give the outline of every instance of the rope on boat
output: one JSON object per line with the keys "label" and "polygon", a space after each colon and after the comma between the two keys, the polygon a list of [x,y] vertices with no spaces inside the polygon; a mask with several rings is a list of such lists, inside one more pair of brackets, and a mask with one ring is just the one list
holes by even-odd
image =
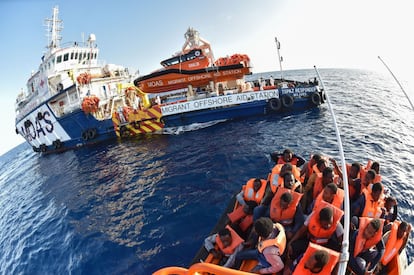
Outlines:
{"label": "rope on boat", "polygon": [[387,65],[381,58],[382,57],[378,56],[379,59],[387,69],[393,77],[397,83],[400,87],[404,94],[411,106],[412,110],[414,110],[414,106],[409,97],[398,80],[390,69]]}
{"label": "rope on boat", "polygon": [[344,236],[343,238],[341,255],[339,261],[339,267],[338,274],[343,275],[345,274],[348,260],[349,260],[349,239],[350,217],[350,208],[349,193],[347,172],[345,159],[343,149],[342,143],[339,130],[334,112],[330,101],[330,97],[325,89],[323,81],[316,66],[313,66],[319,79],[323,90],[325,91],[326,96],[326,100],[328,104],[329,109],[332,116],[336,134],[342,165],[342,169],[344,190]]}

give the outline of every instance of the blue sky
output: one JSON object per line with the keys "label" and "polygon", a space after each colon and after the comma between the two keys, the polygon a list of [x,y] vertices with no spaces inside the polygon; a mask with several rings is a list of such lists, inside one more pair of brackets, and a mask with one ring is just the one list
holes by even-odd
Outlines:
{"label": "blue sky", "polygon": [[22,138],[14,134],[14,104],[17,93],[24,87],[31,72],[36,71],[47,42],[44,19],[50,17],[54,6],[59,6],[59,16],[64,22],[63,41],[81,41],[83,33],[86,40],[90,33],[95,33],[100,51],[100,57],[107,62],[123,65],[144,74],[159,68],[159,61],[168,57],[180,49],[184,42],[184,33],[189,26],[197,29],[202,37],[211,43],[215,57],[230,55],[234,53],[244,53],[249,55],[254,66],[254,73],[279,70],[274,37],[278,37],[281,42],[284,69],[296,69],[311,68],[315,65],[320,68],[358,68],[375,70],[385,74],[389,74],[376,56],[381,56],[404,85],[408,94],[414,93],[412,89],[411,65],[414,61],[414,42],[412,37],[413,15],[410,1],[356,0],[343,1],[329,0],[282,0],[229,0],[193,1],[187,0],[119,1],[0,0],[0,36],[1,78],[0,108],[2,135],[0,147],[0,155],[22,142]]}

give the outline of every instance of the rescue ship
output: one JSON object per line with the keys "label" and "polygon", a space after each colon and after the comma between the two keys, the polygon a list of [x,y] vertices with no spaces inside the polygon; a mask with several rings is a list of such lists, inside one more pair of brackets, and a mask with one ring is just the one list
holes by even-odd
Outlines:
{"label": "rescue ship", "polygon": [[32,147],[35,152],[46,153],[58,152],[91,144],[116,137],[111,119],[113,111],[124,104],[122,91],[132,85],[132,80],[137,77],[129,73],[128,69],[120,65],[106,64],[99,59],[99,50],[96,44],[96,38],[94,34],[90,34],[86,42],[73,42],[61,44],[62,20],[58,19],[59,9],[55,6],[51,19],[46,19],[48,39],[47,50],[41,58],[41,62],[37,71],[31,74],[24,89],[18,94],[15,105],[16,118],[15,123],[16,133],[21,135]]}
{"label": "rescue ship", "polygon": [[[295,165],[304,159],[295,156],[285,157],[283,153],[276,155],[272,153],[271,157],[276,163],[265,179],[251,178],[232,198],[223,214],[191,262],[189,268],[173,266],[161,268],[152,274],[157,275],[173,275],[207,274],[226,275],[262,274],[319,274],[323,275],[338,274],[411,274],[413,266],[407,267],[407,256],[405,250],[412,226],[398,219],[395,204],[392,211],[380,216],[381,211],[390,211],[389,206],[384,205],[387,195],[382,190],[378,200],[384,200],[380,203],[364,206],[370,208],[378,208],[378,215],[365,214],[354,216],[350,225],[350,244],[346,241],[334,244],[335,250],[327,239],[330,234],[335,235],[338,231],[337,227],[340,223],[344,236],[347,223],[340,218],[350,219],[350,214],[344,216],[344,206],[347,193],[343,189],[342,171],[337,170],[336,162],[328,157],[321,156],[322,162],[312,157],[307,163]],[[376,174],[371,178],[368,171],[377,170],[370,159],[366,165],[360,164],[359,173],[354,175],[350,164],[345,165],[347,172],[343,176],[356,177],[363,186],[360,196],[369,196],[375,188],[371,182],[381,185],[381,174]],[[373,266],[368,263],[365,271],[353,270],[348,261],[348,253],[352,253],[351,257],[366,257],[363,251],[371,251],[381,246],[384,252]],[[318,169],[323,161],[332,174],[329,187],[325,187],[319,191],[309,212],[302,210],[306,190],[314,191],[318,183],[323,184],[323,174]],[[292,244],[298,232],[292,224],[300,220],[308,230],[303,232],[310,239],[300,253],[294,252]],[[254,208],[259,207],[269,186],[274,194],[269,205],[269,213],[267,217],[260,216],[254,223],[252,215],[257,213]],[[332,222],[328,225],[332,230],[321,228],[317,229],[323,210],[332,209]],[[270,264],[263,251],[270,247],[277,247],[277,253],[271,257],[280,258],[284,265]],[[379,227],[374,234],[369,237],[370,223],[377,219]],[[253,250],[258,253],[249,253],[250,259],[235,260],[237,256],[248,250]],[[315,180],[312,189],[301,189],[304,183],[311,183],[312,173]],[[328,256],[320,264],[314,255],[321,252]],[[302,211],[308,224],[297,218]],[[266,269],[274,266],[280,270],[271,272]],[[291,167],[283,172],[283,167],[288,163]],[[299,255],[294,262],[291,256],[295,253]],[[290,197],[283,206],[283,196]],[[264,225],[266,221],[270,224],[266,232]],[[350,252],[340,249],[351,247]],[[239,200],[244,200],[247,204],[243,206]],[[246,212],[246,206],[254,210]],[[332,193],[331,185],[337,186]],[[382,245],[376,246],[383,239]],[[227,265],[233,256],[232,263]],[[383,206],[387,210],[379,210]],[[306,170],[301,174],[301,168]],[[330,167],[329,162],[335,163]],[[324,230],[329,231],[327,236]]]}
{"label": "rescue ship", "polygon": [[199,36],[199,32],[190,27],[185,34],[185,42],[181,50],[170,58],[161,61],[162,68],[149,74],[138,77],[134,81],[135,86],[125,90],[126,106],[116,110],[113,114],[114,129],[119,137],[129,137],[152,132],[167,132],[180,127],[195,124],[216,122],[239,118],[275,113],[300,110],[316,107],[325,101],[324,92],[319,88],[317,79],[306,81],[298,81],[272,78],[253,81],[246,81],[245,76],[252,74],[250,60],[247,54],[235,54],[215,59],[209,42]]}

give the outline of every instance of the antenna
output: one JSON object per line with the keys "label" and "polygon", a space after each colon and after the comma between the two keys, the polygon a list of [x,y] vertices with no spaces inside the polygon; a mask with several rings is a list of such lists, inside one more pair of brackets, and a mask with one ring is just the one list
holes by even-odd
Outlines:
{"label": "antenna", "polygon": [[52,19],[46,19],[45,22],[47,28],[47,32],[48,42],[47,48],[51,49],[59,47],[59,43],[62,39],[60,33],[63,28],[63,24],[62,23],[63,21],[58,19],[59,10],[58,6],[54,6],[53,11]]}
{"label": "antenna", "polygon": [[277,37],[275,37],[275,42],[277,47],[278,59],[280,67],[281,77],[282,81],[283,79],[283,75],[282,64],[281,62],[283,61],[283,57],[280,54],[280,43],[277,39]]}

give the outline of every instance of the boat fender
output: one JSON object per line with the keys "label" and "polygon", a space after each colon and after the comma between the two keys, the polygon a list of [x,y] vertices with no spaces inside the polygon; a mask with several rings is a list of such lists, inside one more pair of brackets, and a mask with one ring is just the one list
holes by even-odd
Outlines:
{"label": "boat fender", "polygon": [[276,112],[281,110],[282,104],[279,98],[271,98],[269,101],[269,107],[272,111]]}
{"label": "boat fender", "polygon": [[282,96],[282,103],[283,107],[287,108],[291,108],[292,107],[294,103],[294,99],[293,96],[287,94]]}
{"label": "boat fender", "polygon": [[96,128],[92,128],[94,129],[90,129],[87,131],[88,139],[89,140],[91,140],[95,138],[97,134],[97,132]]}
{"label": "boat fender", "polygon": [[17,134],[19,134],[19,132],[17,128],[15,128],[16,135]]}
{"label": "boat fender", "polygon": [[314,92],[311,96],[311,101],[313,104],[317,106],[321,104],[321,97],[319,93],[320,92]]}
{"label": "boat fender", "polygon": [[129,136],[129,132],[126,126],[124,124],[122,127],[121,125],[119,132],[120,132],[120,136],[123,137],[127,137]]}
{"label": "boat fender", "polygon": [[47,148],[48,147],[44,144],[41,144],[40,147],[40,151],[42,152],[46,152]]}
{"label": "boat fender", "polygon": [[82,138],[82,140],[87,141],[89,137],[88,134],[88,130],[84,130],[86,131],[82,132],[81,136]]}
{"label": "boat fender", "polygon": [[320,93],[321,97],[321,103],[322,103],[326,102],[327,98],[326,99],[326,94],[324,90],[323,89]]}
{"label": "boat fender", "polygon": [[62,142],[58,139],[54,141],[53,142],[54,148],[57,149],[61,148],[62,146]]}
{"label": "boat fender", "polygon": [[40,148],[36,147],[37,146],[32,146],[33,151],[36,152],[40,152]]}
{"label": "boat fender", "polygon": [[39,120],[43,119],[43,114],[40,112],[38,112],[37,117],[38,121]]}

